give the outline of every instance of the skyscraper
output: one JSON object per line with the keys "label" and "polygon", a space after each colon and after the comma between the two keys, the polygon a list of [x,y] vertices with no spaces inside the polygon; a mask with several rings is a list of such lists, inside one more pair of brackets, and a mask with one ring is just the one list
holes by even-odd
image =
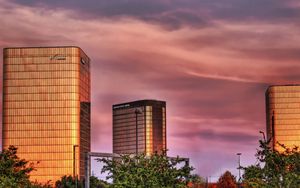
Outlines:
{"label": "skyscraper", "polygon": [[31,172],[31,180],[36,180],[40,182],[45,182],[51,179],[53,183],[64,175],[77,175],[82,178],[84,175],[84,153],[90,151],[90,76],[89,65],[90,59],[80,48],[71,46],[67,47],[38,47],[6,48],[3,52],[4,59],[3,66],[3,132],[2,140],[3,148],[7,148],[10,144],[18,147],[18,156],[27,160],[39,163],[35,165],[36,171]]}
{"label": "skyscraper", "polygon": [[145,153],[146,155],[150,155],[155,152],[160,152],[166,149],[166,104],[164,101],[150,100],[141,100],[137,101],[113,105],[113,153],[124,154],[128,154]]}
{"label": "skyscraper", "polygon": [[276,86],[271,86],[267,89],[266,94],[266,104],[267,126],[267,138],[271,140],[272,147],[282,152],[282,148],[276,143],[278,142],[290,148],[294,146],[300,146],[300,85],[278,85]]}

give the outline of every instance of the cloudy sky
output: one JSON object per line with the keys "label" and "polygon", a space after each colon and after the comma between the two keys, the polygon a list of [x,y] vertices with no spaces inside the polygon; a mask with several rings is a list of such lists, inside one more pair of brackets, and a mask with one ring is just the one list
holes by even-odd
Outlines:
{"label": "cloudy sky", "polygon": [[[85,1],[75,0],[53,0],[49,1],[27,0],[16,0],[12,1],[0,0],[0,47],[70,45],[80,46],[92,60],[92,151],[112,152],[112,137],[111,104],[140,99],[157,99],[167,101],[167,134],[169,154],[189,157],[198,174],[205,176],[216,176],[228,169],[237,175],[237,151],[242,153],[242,166],[255,163],[254,154],[258,145],[259,131],[265,129],[265,116],[264,93],[269,84],[300,84],[300,2],[296,0],[224,0],[220,1],[208,0],[92,0]],[[2,60],[2,50],[0,55]]]}

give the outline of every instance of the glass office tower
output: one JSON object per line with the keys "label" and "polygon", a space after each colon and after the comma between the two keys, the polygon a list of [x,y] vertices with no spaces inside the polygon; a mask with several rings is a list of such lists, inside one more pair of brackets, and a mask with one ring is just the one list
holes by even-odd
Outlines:
{"label": "glass office tower", "polygon": [[124,154],[128,154],[145,153],[146,155],[150,155],[155,152],[161,152],[166,150],[166,102],[162,101],[152,100],[140,100],[142,101],[137,101],[113,105],[113,153]]}
{"label": "glass office tower", "polygon": [[84,176],[84,153],[90,151],[90,76],[89,65],[90,59],[79,47],[38,47],[8,48],[4,49],[3,76],[3,148],[7,148],[10,144],[18,147],[18,156],[27,160],[39,163],[35,165],[36,170],[31,173],[31,180],[41,182],[45,182],[49,180],[53,183],[64,175],[77,175],[82,179]]}
{"label": "glass office tower", "polygon": [[283,149],[276,143],[278,142],[285,145],[290,148],[294,146],[300,146],[300,85],[279,85],[277,86],[271,86],[267,89],[266,94],[266,104],[267,126],[267,138],[271,140],[272,147],[280,151]]}

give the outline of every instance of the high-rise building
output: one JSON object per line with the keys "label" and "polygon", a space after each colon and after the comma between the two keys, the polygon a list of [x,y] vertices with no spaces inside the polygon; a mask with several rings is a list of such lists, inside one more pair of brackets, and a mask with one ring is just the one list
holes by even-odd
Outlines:
{"label": "high-rise building", "polygon": [[267,89],[266,94],[266,100],[267,134],[267,139],[271,139],[271,143],[272,147],[280,151],[283,151],[282,147],[279,146],[278,143],[283,144],[288,147],[291,148],[295,146],[300,146],[300,85],[278,85],[276,86],[271,86]]}
{"label": "high-rise building", "polygon": [[162,101],[152,100],[141,100],[137,101],[113,105],[113,153],[124,154],[128,154],[145,153],[146,155],[150,155],[155,152],[161,152],[166,150],[166,102]]}
{"label": "high-rise building", "polygon": [[82,179],[84,176],[84,153],[90,151],[90,72],[89,68],[90,58],[78,47],[68,46],[70,47],[37,47],[5,48],[3,52],[4,59],[3,66],[3,129],[2,140],[3,148],[13,145],[18,148],[18,156],[32,162],[39,162],[35,165],[36,170],[31,173],[31,180],[41,182],[45,182],[49,180],[53,183],[65,175],[77,175]]}

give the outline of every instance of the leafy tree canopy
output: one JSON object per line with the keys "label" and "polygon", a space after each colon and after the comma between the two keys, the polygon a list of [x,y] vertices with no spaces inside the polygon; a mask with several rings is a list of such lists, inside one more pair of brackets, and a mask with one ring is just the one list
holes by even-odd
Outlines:
{"label": "leafy tree canopy", "polygon": [[225,173],[221,175],[221,176],[218,180],[217,184],[217,188],[236,188],[237,186],[236,178],[228,171],[225,172]]}
{"label": "leafy tree canopy", "polygon": [[279,145],[284,149],[283,153],[271,148],[270,145],[270,141],[265,141],[259,140],[260,146],[257,152],[256,156],[258,160],[258,164],[249,166],[244,168],[245,172],[243,176],[246,187],[253,188],[299,188],[300,182],[300,151],[298,147],[291,149],[281,144]]}
{"label": "leafy tree canopy", "polygon": [[66,176],[66,175],[62,177],[61,178],[61,179],[56,181],[55,186],[57,188],[75,188],[75,187],[79,188],[83,188],[84,186],[83,187],[83,182],[81,181],[79,181],[78,177],[74,178],[70,175],[71,176]]}
{"label": "leafy tree canopy", "polygon": [[[74,178],[71,176],[62,176],[60,180],[56,181],[55,186],[57,188],[84,188],[84,181],[80,181],[77,177],[75,178]],[[95,176],[91,176],[90,179],[90,188],[108,188],[109,186],[110,185],[106,182],[102,180],[100,180],[96,177]]]}
{"label": "leafy tree canopy", "polygon": [[102,180],[100,180],[96,177],[95,176],[91,176],[90,179],[90,188],[108,188],[109,186],[110,185],[106,182]]}
{"label": "leafy tree canopy", "polygon": [[29,162],[24,159],[20,159],[17,155],[17,148],[13,146],[9,146],[9,148],[7,149],[3,149],[3,150],[0,154],[0,183],[1,187],[25,187],[29,185],[30,184],[29,177],[29,173],[34,169],[32,164],[28,164],[28,163]]}
{"label": "leafy tree canopy", "polygon": [[183,164],[184,160],[178,157],[175,159],[169,159],[166,155],[154,154],[148,157],[143,154],[140,154],[135,156],[123,155],[117,159],[102,158],[97,160],[104,163],[101,173],[108,172],[107,180],[112,178],[113,182],[111,186],[113,188],[159,188],[174,188],[187,187],[188,183],[192,181],[193,177],[190,172],[194,169],[187,164]]}
{"label": "leafy tree canopy", "polygon": [[30,163],[24,159],[20,159],[17,155],[17,148],[13,146],[9,146],[8,150],[4,148],[0,154],[0,187],[15,188],[41,188],[41,187],[45,188],[50,186],[47,184],[44,185],[36,183],[30,182],[29,177],[30,172],[34,171],[33,163]]}

